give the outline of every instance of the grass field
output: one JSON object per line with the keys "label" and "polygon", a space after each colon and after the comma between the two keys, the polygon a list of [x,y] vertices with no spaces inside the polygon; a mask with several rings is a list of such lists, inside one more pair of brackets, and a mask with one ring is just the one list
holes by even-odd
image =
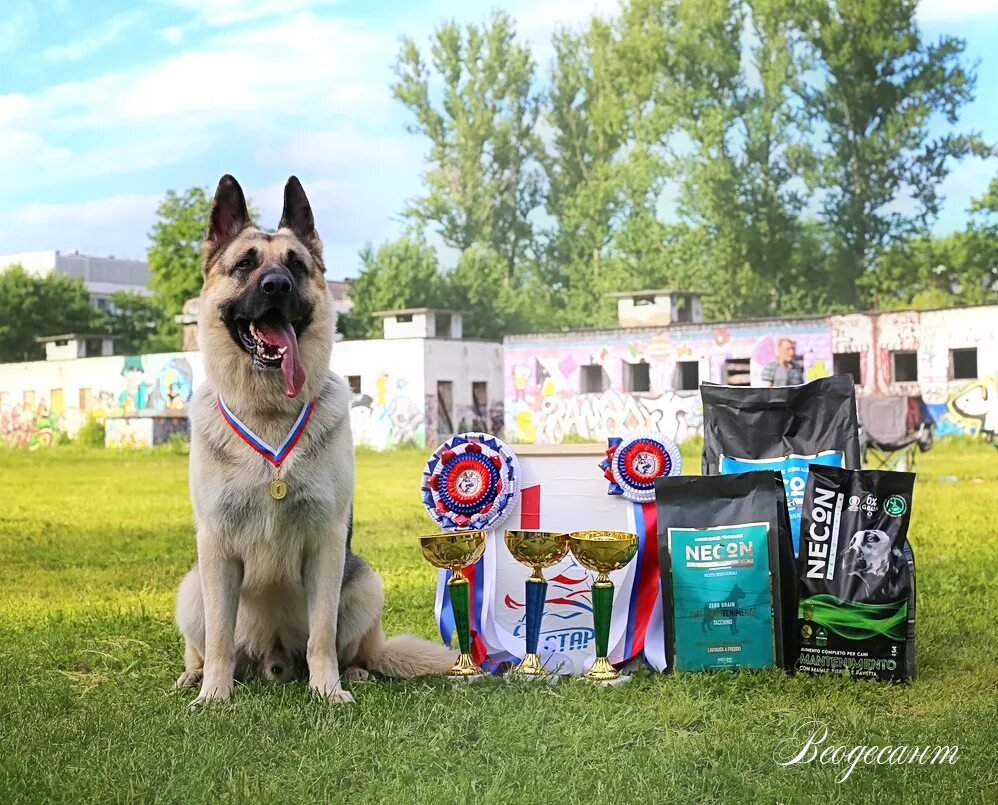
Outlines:
{"label": "grass field", "polygon": [[[998,800],[998,451],[978,443],[943,443],[921,458],[911,537],[918,561],[918,678],[910,687],[763,672],[668,676],[642,672],[624,689],[596,689],[568,680],[554,687],[510,686],[497,679],[455,688],[443,680],[368,683],[354,687],[356,705],[331,707],[311,697],[305,685],[240,687],[233,701],[191,713],[186,705],[194,693],[169,691],[182,666],[181,641],[171,620],[175,585],[195,560],[184,456],[158,450],[122,453],[59,448],[35,453],[0,450],[0,802],[94,801],[229,802],[391,801],[684,802],[698,801],[973,802]],[[414,538],[430,528],[415,491],[423,453],[359,454],[355,549],[369,559],[386,580],[386,629],[432,635],[434,574],[419,555]],[[784,740],[809,719],[827,724],[830,743],[848,745],[959,745],[953,765],[860,766],[842,783],[843,765],[776,765],[774,752],[787,756]],[[374,477],[390,479],[380,508],[371,492]]]}

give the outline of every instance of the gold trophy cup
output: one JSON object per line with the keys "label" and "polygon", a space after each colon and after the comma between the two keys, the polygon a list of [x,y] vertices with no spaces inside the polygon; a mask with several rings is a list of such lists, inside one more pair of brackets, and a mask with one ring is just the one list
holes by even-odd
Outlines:
{"label": "gold trophy cup", "polygon": [[469,583],[463,572],[463,568],[477,562],[485,551],[487,531],[483,530],[468,530],[440,533],[421,537],[420,542],[423,555],[435,567],[452,570],[452,576],[447,583],[460,650],[458,659],[448,672],[448,676],[455,679],[474,679],[484,674],[484,670],[473,661],[470,651],[470,608]]}
{"label": "gold trophy cup", "polygon": [[592,596],[597,655],[593,663],[584,676],[586,680],[599,683],[612,683],[621,679],[621,675],[608,660],[608,645],[612,612],[614,586],[607,573],[625,567],[634,557],[638,546],[637,535],[626,532],[593,530],[574,532],[569,537],[571,551],[580,564],[598,574],[592,586]]}
{"label": "gold trophy cup", "polygon": [[526,616],[526,652],[520,664],[510,672],[511,677],[538,680],[550,678],[550,672],[544,668],[538,653],[539,637],[547,586],[541,569],[558,564],[568,553],[568,534],[561,532],[553,532],[534,530],[506,530],[505,541],[510,552],[517,561],[534,569],[525,584]]}

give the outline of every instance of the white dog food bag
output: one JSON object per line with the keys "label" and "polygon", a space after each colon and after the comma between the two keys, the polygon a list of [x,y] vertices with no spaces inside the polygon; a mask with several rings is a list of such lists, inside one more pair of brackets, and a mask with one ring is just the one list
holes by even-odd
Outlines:
{"label": "white dog food bag", "polygon": [[807,479],[801,525],[798,564],[800,583],[799,620],[800,650],[796,668],[813,673],[848,671],[852,676],[905,681],[914,677],[915,570],[913,553],[907,539],[915,475],[911,473],[845,469],[812,465]]}

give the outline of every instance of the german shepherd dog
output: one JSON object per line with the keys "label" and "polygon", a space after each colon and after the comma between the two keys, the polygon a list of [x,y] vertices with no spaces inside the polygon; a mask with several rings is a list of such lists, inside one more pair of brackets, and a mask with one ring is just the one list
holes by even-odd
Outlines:
{"label": "german shepherd dog", "polygon": [[[235,680],[255,675],[281,682],[307,674],[311,688],[334,703],[353,701],[341,683],[341,668],[348,679],[363,679],[370,671],[397,678],[445,671],[457,656],[451,649],[409,635],[386,640],[382,631],[383,587],[379,576],[350,549],[349,538],[354,481],[354,460],[349,418],[350,392],[342,379],[328,370],[335,322],[311,207],[297,177],[290,177],[285,187],[283,212],[277,232],[264,233],[251,222],[242,188],[227,174],[218,183],[203,246],[203,273],[198,336],[208,377],[191,400],[190,488],[197,535],[198,563],[179,584],[176,620],[185,641],[185,669],[176,687],[202,686],[197,701],[229,699]],[[221,400],[242,424],[270,446],[283,443],[308,402],[315,400],[311,415],[279,473],[287,494],[280,500],[270,492],[276,469],[240,436],[222,413]]]}

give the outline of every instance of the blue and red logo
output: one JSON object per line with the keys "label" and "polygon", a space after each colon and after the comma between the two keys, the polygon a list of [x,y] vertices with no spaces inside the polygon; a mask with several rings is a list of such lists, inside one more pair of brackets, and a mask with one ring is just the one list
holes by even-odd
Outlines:
{"label": "blue and red logo", "polygon": [[[590,579],[582,567],[573,561],[571,566],[549,579],[541,628],[539,646],[541,650],[562,653],[578,650],[584,652],[595,636],[593,623]],[[516,600],[507,593],[503,602],[508,610],[525,609],[525,604]],[[526,611],[512,631],[515,637],[524,637],[526,632]]]}

